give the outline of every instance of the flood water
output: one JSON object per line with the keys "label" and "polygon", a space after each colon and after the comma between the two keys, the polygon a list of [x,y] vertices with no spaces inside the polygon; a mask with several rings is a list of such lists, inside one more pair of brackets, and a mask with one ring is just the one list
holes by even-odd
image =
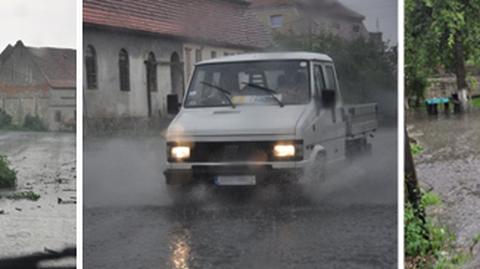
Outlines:
{"label": "flood water", "polygon": [[[444,202],[436,211],[442,222],[447,225],[457,235],[457,243],[460,247],[468,248],[472,245],[474,237],[480,234],[480,112],[475,111],[462,115],[448,115],[428,116],[422,113],[412,114],[407,117],[407,124],[410,128],[410,136],[417,140],[425,149],[423,153],[416,158],[416,168],[419,179],[424,188],[429,189],[439,194]],[[480,250],[478,246],[473,250],[476,258],[470,268],[480,268]]]}
{"label": "flood water", "polygon": [[397,176],[396,129],[382,129],[374,139],[373,154],[340,170],[323,184],[322,190],[308,196],[301,193],[294,187],[281,190],[275,186],[229,190],[212,187],[198,190],[199,198],[197,203],[182,205],[172,203],[166,192],[162,173],[164,160],[165,143],[160,136],[122,136],[111,138],[86,138],[84,145],[84,261],[84,268],[397,268]]}

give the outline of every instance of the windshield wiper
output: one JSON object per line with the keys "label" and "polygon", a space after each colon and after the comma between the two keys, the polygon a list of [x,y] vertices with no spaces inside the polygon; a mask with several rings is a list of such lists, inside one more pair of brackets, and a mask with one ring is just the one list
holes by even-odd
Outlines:
{"label": "windshield wiper", "polygon": [[279,105],[281,107],[283,107],[285,105],[274,95],[278,93],[274,90],[257,84],[253,83],[244,82],[242,83],[253,88],[261,90],[271,95],[274,99]]}
{"label": "windshield wiper", "polygon": [[208,86],[214,89],[215,89],[222,94],[232,107],[233,108],[235,108],[235,105],[232,100],[230,96],[231,96],[231,94],[228,90],[224,89],[221,87],[210,83],[206,81],[200,81],[201,84]]}

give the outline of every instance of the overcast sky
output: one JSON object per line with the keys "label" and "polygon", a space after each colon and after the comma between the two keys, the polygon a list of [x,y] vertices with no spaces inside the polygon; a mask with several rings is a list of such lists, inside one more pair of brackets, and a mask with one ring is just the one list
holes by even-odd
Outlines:
{"label": "overcast sky", "polygon": [[76,44],[76,0],[0,0],[0,52],[9,44],[14,45],[17,40],[21,39],[25,45],[37,47],[47,46],[56,47],[75,48]]}
{"label": "overcast sky", "polygon": [[365,16],[366,18],[364,22],[366,26],[369,31],[377,31],[377,19],[378,17],[380,31],[384,33],[384,40],[390,40],[392,45],[397,44],[397,24],[398,26],[397,17],[398,19],[397,10],[397,0],[339,0],[344,4],[350,8]]}

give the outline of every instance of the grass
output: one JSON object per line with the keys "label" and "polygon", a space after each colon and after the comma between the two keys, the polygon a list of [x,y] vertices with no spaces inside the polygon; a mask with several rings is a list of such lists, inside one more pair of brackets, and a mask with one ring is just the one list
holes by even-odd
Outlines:
{"label": "grass", "polygon": [[420,154],[424,151],[424,148],[420,145],[416,143],[411,143],[410,146],[411,151],[413,156],[416,156]]}
{"label": "grass", "polygon": [[[405,262],[406,268],[412,269],[421,268],[443,269],[458,268],[471,259],[471,253],[459,250],[455,248],[455,235],[446,228],[438,224],[431,218],[427,217],[425,225],[417,217],[410,203],[406,201],[404,210],[405,232]],[[421,206],[425,209],[429,207],[441,204],[441,199],[438,194],[431,192],[422,192]],[[480,241],[480,236],[474,240]]]}
{"label": "grass", "polygon": [[472,107],[476,108],[480,108],[480,98],[475,98],[471,100],[471,103]]}
{"label": "grass", "polygon": [[10,163],[5,155],[0,155],[0,188],[12,188],[16,186],[17,173],[15,170],[10,167]]}
{"label": "grass", "polygon": [[38,194],[32,191],[25,191],[21,192],[17,192],[6,196],[7,199],[16,200],[26,200],[37,201],[41,196]]}

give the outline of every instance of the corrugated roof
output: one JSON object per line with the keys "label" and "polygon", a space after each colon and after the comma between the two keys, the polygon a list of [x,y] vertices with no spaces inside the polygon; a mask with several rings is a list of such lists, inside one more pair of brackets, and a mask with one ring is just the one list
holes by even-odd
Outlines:
{"label": "corrugated roof", "polygon": [[263,48],[272,45],[272,39],[264,25],[259,22],[243,1],[211,0],[84,0],[83,5],[83,20],[86,25],[96,25],[157,34],[166,35],[217,44],[225,44],[242,47]]}

